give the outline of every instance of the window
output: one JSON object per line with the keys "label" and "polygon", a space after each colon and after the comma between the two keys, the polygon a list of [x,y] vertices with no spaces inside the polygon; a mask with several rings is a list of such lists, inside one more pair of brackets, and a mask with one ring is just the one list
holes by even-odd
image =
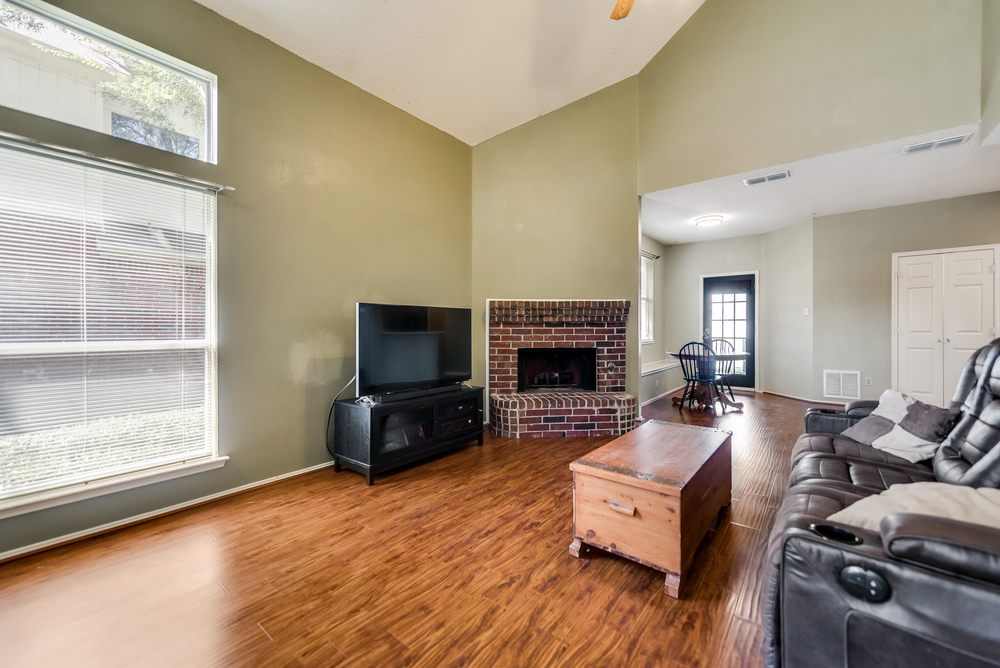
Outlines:
{"label": "window", "polygon": [[218,466],[216,432],[215,236],[217,192],[193,184],[131,172],[120,167],[3,141],[0,145],[0,510],[22,504],[40,494],[67,494],[78,486],[144,476],[168,467]]}
{"label": "window", "polygon": [[[723,339],[733,346],[734,351],[739,353],[747,352],[748,317],[747,306],[747,293],[726,292],[711,294],[711,339]],[[746,361],[739,360],[734,363],[734,375],[740,375],[746,373]]]}
{"label": "window", "polygon": [[642,256],[641,261],[640,284],[640,318],[641,340],[644,344],[654,342],[653,304],[654,258]]}
{"label": "window", "polygon": [[75,125],[200,160],[214,162],[214,114],[215,76],[35,0],[0,0],[0,105]]}

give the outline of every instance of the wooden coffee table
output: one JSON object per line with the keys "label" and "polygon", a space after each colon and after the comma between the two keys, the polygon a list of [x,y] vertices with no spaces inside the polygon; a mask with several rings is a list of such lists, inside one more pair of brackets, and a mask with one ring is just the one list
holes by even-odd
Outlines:
{"label": "wooden coffee table", "polygon": [[689,567],[699,545],[721,509],[730,504],[732,480],[731,451],[731,433],[721,430],[651,420],[570,464],[574,477],[574,540],[569,549],[571,555],[579,557],[583,542],[666,573],[665,594],[678,598],[683,575]]}

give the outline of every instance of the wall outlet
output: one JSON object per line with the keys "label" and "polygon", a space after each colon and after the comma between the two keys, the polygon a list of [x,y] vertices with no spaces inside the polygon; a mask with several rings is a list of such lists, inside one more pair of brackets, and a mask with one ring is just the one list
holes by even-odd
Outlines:
{"label": "wall outlet", "polygon": [[872,386],[872,377],[865,377],[865,385],[868,386]]}
{"label": "wall outlet", "polygon": [[656,379],[655,382],[655,387],[658,391],[659,385],[659,379]]}

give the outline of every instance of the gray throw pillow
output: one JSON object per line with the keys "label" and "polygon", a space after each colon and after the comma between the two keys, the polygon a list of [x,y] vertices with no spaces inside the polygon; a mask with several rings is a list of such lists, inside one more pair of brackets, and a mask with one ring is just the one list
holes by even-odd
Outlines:
{"label": "gray throw pillow", "polygon": [[906,415],[900,423],[900,427],[912,434],[925,440],[940,443],[945,439],[957,423],[961,416],[960,408],[945,409],[917,401],[909,406]]}
{"label": "gray throw pillow", "polygon": [[864,444],[874,447],[912,462],[930,459],[961,417],[958,409],[944,409],[920,402],[904,394],[887,389],[880,398],[878,407],[868,416],[844,431],[842,435]]}

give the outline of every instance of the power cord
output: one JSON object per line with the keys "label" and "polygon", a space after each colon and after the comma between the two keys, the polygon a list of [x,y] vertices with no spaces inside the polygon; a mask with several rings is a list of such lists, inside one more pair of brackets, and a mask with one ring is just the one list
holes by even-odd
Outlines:
{"label": "power cord", "polygon": [[329,431],[335,404],[343,392],[349,387],[351,383],[355,381],[357,375],[353,375],[351,379],[348,382],[336,396],[332,404],[328,415],[328,419],[326,427],[326,433],[325,437],[329,439]]}

